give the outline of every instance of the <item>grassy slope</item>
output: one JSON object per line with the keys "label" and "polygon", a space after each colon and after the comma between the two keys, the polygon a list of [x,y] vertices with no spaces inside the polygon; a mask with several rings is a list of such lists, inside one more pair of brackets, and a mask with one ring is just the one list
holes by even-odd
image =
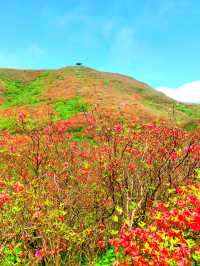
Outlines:
{"label": "grassy slope", "polygon": [[[126,116],[136,116],[146,120],[159,117],[169,119],[174,115],[178,121],[190,127],[192,127],[200,117],[200,105],[188,105],[179,103],[166,96],[162,93],[156,91],[146,84],[124,75],[101,72],[85,67],[67,67],[59,70],[36,70],[38,71],[24,70],[0,69],[0,128],[5,129],[11,122],[13,117],[20,111],[24,111],[28,113],[33,117],[41,119],[46,114],[48,110],[57,112],[58,119],[68,118],[83,110],[87,110],[82,105],[88,106],[88,104],[99,104],[100,107],[117,112]],[[73,112],[73,107],[76,110]]]}

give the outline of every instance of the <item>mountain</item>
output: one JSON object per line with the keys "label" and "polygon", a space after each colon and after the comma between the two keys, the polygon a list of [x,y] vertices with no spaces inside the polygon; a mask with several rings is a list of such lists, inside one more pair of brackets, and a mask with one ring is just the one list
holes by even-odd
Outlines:
{"label": "mountain", "polygon": [[148,85],[133,78],[124,75],[102,72],[83,66],[76,66],[72,67],[67,67],[55,70],[28,70],[0,69],[0,129],[6,129],[11,125],[14,118],[19,112],[24,112],[34,119],[43,119],[49,114],[54,114],[57,120],[71,117],[85,110],[90,106],[90,108],[97,105],[102,109],[109,111],[114,115],[122,115],[128,118],[133,116],[146,121],[159,118],[167,120],[171,119],[176,120],[179,124],[193,128],[196,126],[200,118],[200,105],[194,104],[185,104],[178,102],[155,90]]}

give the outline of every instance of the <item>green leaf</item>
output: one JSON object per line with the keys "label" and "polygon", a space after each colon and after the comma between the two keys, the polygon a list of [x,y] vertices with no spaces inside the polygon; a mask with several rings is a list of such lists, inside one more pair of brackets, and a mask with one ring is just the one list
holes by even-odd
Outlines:
{"label": "green leaf", "polygon": [[119,231],[118,233],[118,230],[113,230],[115,229],[111,230],[111,234],[114,235],[118,235]]}
{"label": "green leaf", "polygon": [[18,255],[22,253],[22,250],[21,250],[17,248],[15,250],[15,254]]}
{"label": "green leaf", "polygon": [[141,221],[141,222],[138,223],[138,225],[142,228],[144,228],[146,224],[145,223]]}
{"label": "green leaf", "polygon": [[168,189],[168,192],[171,194],[175,192],[176,191],[173,187],[172,189]]}
{"label": "green leaf", "polygon": [[23,245],[23,243],[22,242],[18,242],[15,247],[19,247]]}
{"label": "green leaf", "polygon": [[129,205],[129,210],[131,211],[135,209],[136,207],[137,209],[137,203],[134,201],[132,201]]}
{"label": "green leaf", "polygon": [[7,259],[9,262],[14,262],[15,260],[15,256],[13,255],[9,255],[8,254]]}
{"label": "green leaf", "polygon": [[196,168],[198,169],[195,169],[195,171],[197,174],[196,178],[199,179],[200,179],[200,168]]}
{"label": "green leaf", "polygon": [[118,222],[118,220],[119,220],[117,215],[114,215],[113,214],[112,219],[114,222]]}
{"label": "green leaf", "polygon": [[196,245],[196,242],[192,239],[186,239],[186,242],[189,248],[191,248]]}
{"label": "green leaf", "polygon": [[123,211],[122,208],[118,206],[117,205],[116,210],[120,215],[124,212]]}
{"label": "green leaf", "polygon": [[192,259],[197,262],[200,262],[200,252],[194,252],[196,253],[192,255]]}

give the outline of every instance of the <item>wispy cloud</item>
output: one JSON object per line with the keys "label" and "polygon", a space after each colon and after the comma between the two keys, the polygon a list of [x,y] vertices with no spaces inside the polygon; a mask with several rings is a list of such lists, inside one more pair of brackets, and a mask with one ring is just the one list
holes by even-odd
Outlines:
{"label": "wispy cloud", "polygon": [[102,16],[93,18],[95,17],[91,14],[90,10],[86,7],[85,7],[80,4],[76,9],[72,9],[65,11],[53,14],[51,14],[51,20],[53,20],[53,23],[56,27],[65,31],[69,30],[72,28],[76,30],[78,35],[79,32],[87,30],[89,33],[94,35],[94,37],[100,33],[106,36],[109,33],[117,26],[116,24],[116,20],[111,17],[106,17]]}
{"label": "wispy cloud", "polygon": [[80,26],[80,27],[84,26],[88,24],[90,24],[90,20],[88,15],[87,14],[86,9],[80,6],[79,8],[69,10],[59,14],[55,16],[55,24],[58,26],[63,27],[67,27],[77,23],[81,23]]}
{"label": "wispy cloud", "polygon": [[136,40],[135,33],[133,28],[125,27],[121,27],[118,32],[115,32],[112,37],[112,42],[110,42],[108,54],[109,63],[114,65],[118,65],[120,64],[128,66],[134,61],[134,57],[138,52],[139,48],[140,49]]}
{"label": "wispy cloud", "polygon": [[200,103],[200,81],[193,81],[193,82],[185,84],[181,86],[176,88],[162,87],[157,88],[157,90],[162,92],[169,96],[170,97],[181,102],[192,103]]}
{"label": "wispy cloud", "polygon": [[109,17],[103,14],[95,17],[92,7],[85,4],[79,3],[76,7],[72,7],[67,9],[59,10],[54,10],[49,8],[44,10],[44,15],[46,18],[46,22],[51,26],[57,37],[62,39],[62,43],[66,43],[66,46],[68,50],[78,51],[82,46],[82,49],[90,49],[91,53],[101,47],[108,42],[112,42],[112,37],[113,31],[118,29],[118,23],[117,19],[111,16]]}

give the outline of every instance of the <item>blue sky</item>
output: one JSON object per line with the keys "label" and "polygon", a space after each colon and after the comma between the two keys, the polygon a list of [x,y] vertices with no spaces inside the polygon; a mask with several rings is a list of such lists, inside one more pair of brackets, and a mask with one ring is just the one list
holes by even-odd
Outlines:
{"label": "blue sky", "polygon": [[113,0],[109,1],[99,0],[18,0],[1,1],[0,32],[0,67],[31,68],[58,68],[69,65],[73,65],[78,61],[82,62],[87,66],[101,70],[127,74],[148,83],[154,87],[162,87],[177,88],[184,84],[200,80],[200,0]]}

